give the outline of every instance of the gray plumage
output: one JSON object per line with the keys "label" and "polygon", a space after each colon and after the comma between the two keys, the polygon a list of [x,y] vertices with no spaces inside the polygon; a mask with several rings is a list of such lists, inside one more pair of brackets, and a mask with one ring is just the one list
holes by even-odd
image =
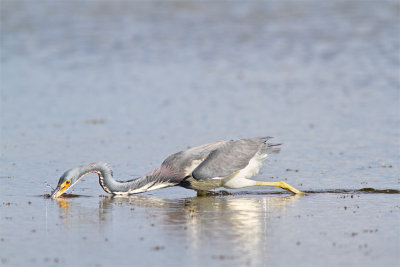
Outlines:
{"label": "gray plumage", "polygon": [[218,177],[221,178],[226,177],[247,166],[256,153],[260,152],[265,154],[269,153],[267,149],[268,145],[266,142],[272,137],[266,137],[262,138],[254,138],[238,140],[231,140],[223,143],[216,149],[210,152],[203,162],[193,171],[192,176],[197,180],[204,180]]}

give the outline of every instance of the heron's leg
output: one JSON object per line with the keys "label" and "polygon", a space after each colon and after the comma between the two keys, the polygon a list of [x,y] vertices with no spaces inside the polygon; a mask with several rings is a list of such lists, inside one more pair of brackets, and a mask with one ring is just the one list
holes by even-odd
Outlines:
{"label": "heron's leg", "polygon": [[303,192],[293,187],[285,182],[282,181],[278,182],[270,182],[260,181],[256,181],[256,186],[270,186],[279,187],[286,190],[290,191],[296,194],[300,194],[303,193]]}
{"label": "heron's leg", "polygon": [[197,196],[200,197],[208,196],[212,194],[212,193],[211,191],[203,190],[197,190]]}
{"label": "heron's leg", "polygon": [[222,191],[210,191],[202,190],[198,190],[197,193],[197,197],[212,196],[221,196],[230,195],[230,193],[226,191],[220,190]]}

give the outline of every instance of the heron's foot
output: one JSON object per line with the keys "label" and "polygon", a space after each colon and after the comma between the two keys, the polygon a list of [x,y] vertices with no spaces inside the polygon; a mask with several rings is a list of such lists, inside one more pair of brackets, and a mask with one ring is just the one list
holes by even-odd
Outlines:
{"label": "heron's foot", "polygon": [[278,183],[282,184],[279,186],[283,189],[290,191],[295,194],[305,194],[305,193],[297,189],[290,185],[285,182],[282,181]]}
{"label": "heron's foot", "polygon": [[270,186],[279,187],[286,190],[290,191],[295,194],[305,194],[305,193],[282,181],[278,182],[272,182],[256,181],[256,185],[259,186]]}

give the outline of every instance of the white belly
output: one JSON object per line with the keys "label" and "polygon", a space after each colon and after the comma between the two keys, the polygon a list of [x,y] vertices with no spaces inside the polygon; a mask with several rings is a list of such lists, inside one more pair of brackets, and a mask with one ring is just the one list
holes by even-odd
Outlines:
{"label": "white belly", "polygon": [[223,187],[233,189],[256,185],[256,181],[251,180],[247,179],[257,174],[259,174],[258,173],[264,161],[267,157],[266,153],[265,155],[256,154],[249,162],[247,166],[239,171],[239,172],[231,177],[225,178],[227,179],[223,181]]}

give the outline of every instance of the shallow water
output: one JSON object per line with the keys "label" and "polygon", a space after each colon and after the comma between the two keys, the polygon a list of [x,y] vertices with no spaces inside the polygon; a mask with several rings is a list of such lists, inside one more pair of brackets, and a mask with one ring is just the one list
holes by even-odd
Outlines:
{"label": "shallow water", "polygon": [[[2,250],[3,262],[19,265],[41,264],[59,265],[111,265],[114,261],[124,265],[132,263],[139,265],[228,265],[235,264],[257,266],[270,264],[275,265],[325,265],[327,261],[332,265],[395,265],[398,243],[399,199],[397,194],[312,194],[298,197],[287,194],[271,195],[253,194],[249,191],[227,196],[193,197],[184,197],[180,189],[166,189],[161,195],[156,192],[144,196],[120,197],[101,197],[95,196],[66,198],[53,201],[36,196],[8,198],[11,202],[2,204]],[[27,250],[20,256],[21,247]]]}
{"label": "shallow water", "polygon": [[[127,2],[81,1],[66,2],[1,1],[0,84],[1,88],[0,207],[0,258],[2,265],[57,266],[168,265],[327,266],[395,266],[400,260],[400,193],[399,161],[400,142],[399,77],[400,47],[399,4],[395,1],[329,1],[217,2]],[[118,180],[130,179],[157,167],[168,154],[193,146],[221,139],[232,139],[264,135],[275,136],[274,141],[284,143],[281,153],[273,156],[255,179],[277,181],[282,180],[310,194],[295,196],[274,188],[249,188],[224,192],[198,198],[193,190],[170,188],[129,197],[110,197],[99,187],[96,175],[91,175],[75,186],[71,196],[54,201],[45,197],[65,170],[74,166],[100,160],[110,163]]]}

